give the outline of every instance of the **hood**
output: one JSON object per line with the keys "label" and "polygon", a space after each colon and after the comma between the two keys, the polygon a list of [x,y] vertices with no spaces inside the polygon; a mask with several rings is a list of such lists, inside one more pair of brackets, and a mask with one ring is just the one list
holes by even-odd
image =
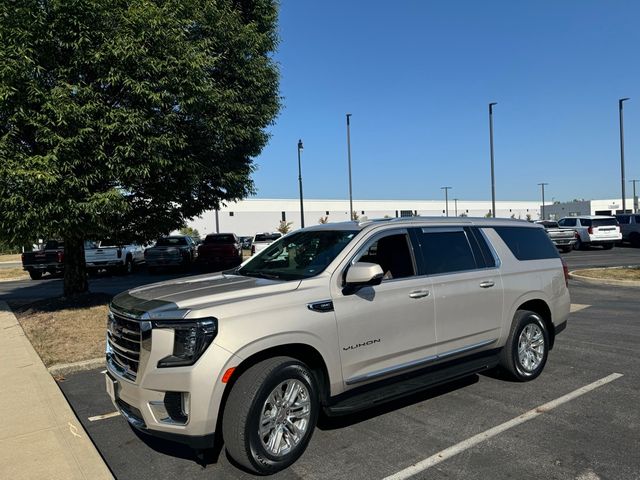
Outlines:
{"label": "hood", "polygon": [[298,288],[300,281],[284,281],[241,276],[237,275],[219,273],[211,275],[203,275],[172,280],[144,286],[117,295],[112,302],[113,307],[117,310],[137,316],[147,313],[160,313],[179,309],[186,310],[214,306],[240,300],[250,300],[270,295],[292,291]]}

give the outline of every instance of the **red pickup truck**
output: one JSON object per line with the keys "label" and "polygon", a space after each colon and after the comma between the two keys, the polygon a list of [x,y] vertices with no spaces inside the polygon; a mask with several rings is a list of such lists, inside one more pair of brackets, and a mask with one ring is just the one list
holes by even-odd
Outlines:
{"label": "red pickup truck", "polygon": [[242,246],[237,236],[232,233],[222,233],[220,234],[211,234],[206,236],[203,242],[198,248],[198,255],[197,259],[198,263],[201,268],[227,268],[236,266],[242,263]]}

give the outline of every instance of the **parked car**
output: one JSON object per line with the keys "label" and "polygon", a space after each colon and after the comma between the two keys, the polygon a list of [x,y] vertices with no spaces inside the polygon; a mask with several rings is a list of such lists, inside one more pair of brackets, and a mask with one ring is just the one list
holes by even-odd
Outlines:
{"label": "parked car", "polygon": [[232,233],[223,233],[221,234],[211,234],[206,236],[203,242],[198,248],[198,255],[197,260],[200,266],[204,268],[211,267],[233,267],[242,263],[242,246],[237,236]]}
{"label": "parked car", "polygon": [[618,214],[616,218],[620,226],[623,242],[629,242],[634,247],[640,247],[640,214]]}
{"label": "parked car", "polygon": [[57,240],[48,240],[44,245],[42,249],[29,252],[22,253],[21,258],[23,269],[28,272],[30,277],[35,280],[40,279],[45,271],[54,274],[62,272],[64,268],[64,242]]}
{"label": "parked car", "polygon": [[240,236],[239,239],[241,243],[243,251],[244,250],[251,250],[252,243],[253,241],[253,237],[251,236]]}
{"label": "parked car", "polygon": [[85,248],[85,258],[87,269],[91,272],[96,272],[101,269],[113,272],[118,272],[124,274],[129,274],[133,272],[134,268],[144,262],[144,248],[134,243],[126,244],[109,239],[105,239],[92,246],[95,248]]}
{"label": "parked car", "polygon": [[572,250],[577,240],[577,232],[574,230],[564,229],[560,229],[557,222],[548,220],[541,221],[535,221],[544,227],[551,240],[557,248],[566,253]]}
{"label": "parked car", "polygon": [[254,236],[252,240],[251,251],[252,255],[253,255],[261,251],[276,240],[282,237],[282,234],[278,232],[274,232],[270,233],[267,232],[263,233],[258,233]]}
{"label": "parked car", "polygon": [[618,223],[615,217],[594,215],[596,216],[586,216],[566,217],[559,220],[558,224],[561,229],[566,229],[575,230],[578,236],[574,245],[574,249],[581,249],[586,248],[592,245],[600,245],[605,249],[612,249],[615,243],[620,241],[622,237]]}
{"label": "parked car", "polygon": [[196,245],[194,241],[190,236],[180,235],[173,235],[160,238],[156,241],[155,245],[144,250],[144,258],[149,272],[155,272],[158,268],[165,267],[179,267],[188,270],[197,256]]}
{"label": "parked car", "polygon": [[319,225],[296,231],[274,242],[236,270],[143,286],[116,296],[111,303],[108,324],[106,388],[116,408],[132,426],[157,437],[176,440],[198,448],[213,447],[214,438],[221,438],[229,455],[242,467],[266,475],[289,467],[305,451],[321,411],[329,415],[345,415],[461,377],[499,367],[516,381],[531,381],[541,374],[558,334],[566,327],[570,308],[567,266],[541,226],[507,219],[423,219],[418,217]]}

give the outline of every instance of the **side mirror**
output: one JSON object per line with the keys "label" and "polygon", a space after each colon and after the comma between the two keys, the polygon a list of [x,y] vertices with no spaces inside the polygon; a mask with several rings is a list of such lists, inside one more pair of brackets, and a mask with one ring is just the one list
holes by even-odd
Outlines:
{"label": "side mirror", "polygon": [[359,262],[350,266],[347,272],[345,280],[345,286],[343,293],[348,294],[355,293],[360,288],[366,286],[372,286],[379,285],[382,281],[384,273],[380,265],[373,263],[363,262]]}

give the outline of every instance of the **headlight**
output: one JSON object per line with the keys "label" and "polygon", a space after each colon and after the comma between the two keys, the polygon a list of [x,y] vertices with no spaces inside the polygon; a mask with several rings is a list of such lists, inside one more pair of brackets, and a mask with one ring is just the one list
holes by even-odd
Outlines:
{"label": "headlight", "polygon": [[187,320],[178,322],[174,321],[153,321],[153,328],[166,328],[174,330],[174,342],[172,354],[158,361],[158,367],[161,368],[193,365],[200,357],[212,342],[217,333],[217,321],[214,317],[191,321]]}

